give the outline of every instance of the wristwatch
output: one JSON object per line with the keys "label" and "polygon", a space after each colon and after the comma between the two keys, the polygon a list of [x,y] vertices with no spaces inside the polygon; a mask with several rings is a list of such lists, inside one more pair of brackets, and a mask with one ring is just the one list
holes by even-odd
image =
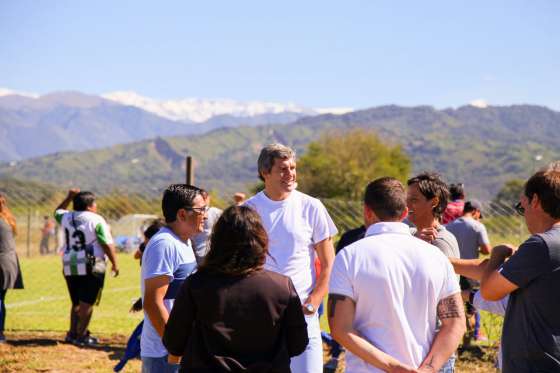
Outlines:
{"label": "wristwatch", "polygon": [[315,312],[315,308],[312,303],[308,303],[304,305],[305,308],[308,312],[313,313]]}

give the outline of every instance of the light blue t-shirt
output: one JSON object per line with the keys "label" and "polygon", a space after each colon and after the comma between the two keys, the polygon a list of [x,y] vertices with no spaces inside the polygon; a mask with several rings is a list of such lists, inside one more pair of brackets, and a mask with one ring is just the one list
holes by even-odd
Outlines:
{"label": "light blue t-shirt", "polygon": [[[166,294],[164,298],[164,304],[169,312],[172,308],[175,297],[184,281],[193,271],[196,267],[196,261],[192,248],[184,242],[167,227],[163,227],[150,240],[144,251],[142,260],[141,281],[141,287],[142,297],[144,300],[144,280],[158,276],[165,275],[169,277],[169,286]],[[162,343],[161,338],[153,326],[144,310],[144,323],[141,338],[141,356],[146,357],[162,357],[169,354]]]}

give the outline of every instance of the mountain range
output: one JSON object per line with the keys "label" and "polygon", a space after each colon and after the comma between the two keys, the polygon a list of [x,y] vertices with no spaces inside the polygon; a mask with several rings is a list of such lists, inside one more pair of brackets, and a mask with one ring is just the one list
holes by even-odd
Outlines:
{"label": "mountain range", "polygon": [[299,154],[303,153],[310,142],[329,132],[334,134],[357,127],[374,131],[388,142],[401,144],[412,160],[414,173],[426,170],[437,171],[449,182],[463,182],[470,196],[486,199],[492,198],[505,182],[514,178],[526,178],[537,166],[560,157],[557,134],[560,129],[560,113],[544,107],[528,105],[475,107],[470,105],[454,109],[437,110],[429,106],[403,107],[391,105],[356,111],[340,115],[328,114],[300,118],[289,124],[282,124],[220,128],[203,134],[174,136],[160,136],[153,139],[82,152],[61,153],[0,165],[0,176],[51,183],[64,188],[74,185],[106,193],[119,189],[157,195],[166,184],[184,181],[186,155],[192,155],[196,162],[196,184],[225,195],[238,190],[246,190],[257,181],[256,160],[261,146],[273,142],[281,142],[294,147]]}
{"label": "mountain range", "polygon": [[324,111],[340,112],[348,109],[310,109],[292,104],[284,104],[261,102],[242,102],[231,100],[182,99],[162,101],[144,97],[132,92],[117,92],[105,94],[101,96],[88,95],[78,92],[57,92],[39,96],[0,89],[0,161],[11,161],[40,156],[61,151],[82,151],[162,136],[200,134],[217,128],[244,125],[252,126],[271,124],[283,124],[292,122],[304,116],[316,115]]}

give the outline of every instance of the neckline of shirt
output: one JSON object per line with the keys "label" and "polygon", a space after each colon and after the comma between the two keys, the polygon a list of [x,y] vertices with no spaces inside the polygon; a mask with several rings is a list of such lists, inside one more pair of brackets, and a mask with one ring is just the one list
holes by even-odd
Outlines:
{"label": "neckline of shirt", "polygon": [[369,236],[388,233],[393,233],[400,234],[411,235],[409,226],[401,222],[378,222],[368,227],[365,237]]}
{"label": "neckline of shirt", "polygon": [[277,207],[286,205],[293,197],[294,196],[296,192],[295,190],[291,191],[288,197],[282,200],[277,201],[269,198],[264,191],[260,192],[261,196],[261,197],[268,205],[275,206]]}

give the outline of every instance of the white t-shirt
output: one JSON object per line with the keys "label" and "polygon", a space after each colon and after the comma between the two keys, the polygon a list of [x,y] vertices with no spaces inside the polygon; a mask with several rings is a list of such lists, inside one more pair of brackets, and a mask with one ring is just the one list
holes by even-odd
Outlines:
{"label": "white t-shirt", "polygon": [[[436,247],[412,236],[406,224],[395,222],[381,222],[368,227],[365,238],[347,246],[337,254],[331,276],[329,293],[348,296],[357,303],[353,328],[374,346],[404,363],[417,368],[429,352],[436,331],[437,305],[439,301],[461,291],[452,267],[446,256]],[[346,358],[346,372],[382,372],[347,351]]]}
{"label": "white t-shirt", "polygon": [[290,193],[289,197],[281,201],[274,201],[268,198],[263,191],[248,199],[245,203],[255,209],[259,214],[269,237],[269,255],[265,268],[290,277],[302,302],[306,300],[314,287],[316,279],[314,260],[315,256],[314,247],[317,243],[335,235],[337,230],[325,207],[319,200],[295,190]]}
{"label": "white t-shirt", "polygon": [[[192,248],[175,235],[169,228],[163,227],[149,241],[142,256],[141,283],[142,298],[144,299],[145,284],[144,280],[163,275],[169,277],[169,286],[165,295],[163,302],[168,312],[172,309],[175,297],[184,281],[196,268],[196,261]],[[141,337],[141,356],[146,357],[162,357],[167,355],[167,351],[163,345],[161,338],[153,326],[146,312],[144,311],[145,317]]]}

